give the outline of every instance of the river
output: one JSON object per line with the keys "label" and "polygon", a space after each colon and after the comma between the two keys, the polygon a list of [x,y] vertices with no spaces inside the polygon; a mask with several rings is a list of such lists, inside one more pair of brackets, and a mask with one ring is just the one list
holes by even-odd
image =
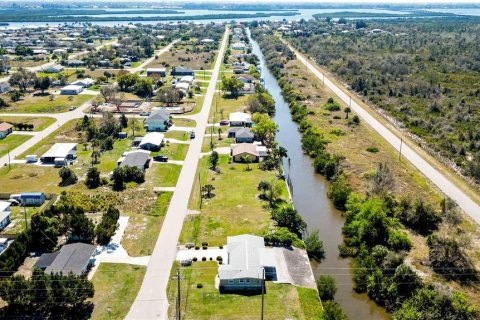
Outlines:
{"label": "river", "polygon": [[339,303],[344,311],[351,320],[362,319],[390,319],[388,313],[369,299],[366,294],[358,294],[353,291],[352,270],[352,259],[344,259],[339,257],[338,245],[343,241],[341,231],[344,221],[342,213],[334,208],[327,196],[329,182],[322,176],[315,173],[311,159],[303,153],[301,145],[301,135],[291,117],[288,105],[282,97],[280,88],[275,78],[266,67],[264,56],[256,42],[252,40],[252,52],[258,56],[260,60],[262,78],[265,82],[265,86],[273,97],[276,103],[276,113],[274,119],[280,128],[276,138],[279,144],[287,149],[289,158],[284,160],[285,173],[290,178],[292,187],[292,196],[295,207],[308,225],[308,231],[318,230],[326,252],[326,258],[321,263],[311,262],[313,272],[316,278],[321,275],[331,275],[335,278],[338,290],[334,300]]}

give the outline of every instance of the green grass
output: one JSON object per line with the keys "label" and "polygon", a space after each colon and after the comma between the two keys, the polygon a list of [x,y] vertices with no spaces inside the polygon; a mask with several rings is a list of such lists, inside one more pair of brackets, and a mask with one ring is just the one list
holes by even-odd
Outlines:
{"label": "green grass", "polygon": [[186,115],[192,115],[197,113],[201,110],[203,106],[204,96],[197,96],[194,98],[195,104],[196,102],[194,109],[191,111],[184,114]]}
{"label": "green grass", "polygon": [[171,144],[167,145],[157,152],[153,152],[151,155],[152,157],[156,155],[162,155],[166,156],[171,160],[176,160],[183,161],[185,158],[188,151],[189,145],[187,144],[169,143]]}
{"label": "green grass", "polygon": [[0,156],[3,156],[9,152],[9,150],[11,151],[22,144],[26,141],[33,137],[28,135],[9,134],[8,136],[2,139],[0,139]]}
{"label": "green grass", "polygon": [[41,131],[52,124],[56,121],[56,119],[47,117],[29,117],[7,116],[2,116],[4,115],[0,116],[0,122],[18,123],[31,124],[35,125],[33,131]]}
{"label": "green grass", "polygon": [[[11,206],[11,221],[10,228],[1,231],[2,234],[17,234],[25,230],[25,219],[24,208],[19,206]],[[30,226],[30,219],[33,214],[41,211],[41,207],[26,207],[26,217],[28,226]]]}
{"label": "green grass", "polygon": [[181,170],[182,166],[177,165],[173,164],[159,163],[152,163],[149,169],[147,169],[146,178],[146,184],[152,187],[175,187]]}
{"label": "green grass", "polygon": [[217,93],[214,98],[210,112],[209,119],[211,123],[216,111],[217,112],[216,117],[216,121],[223,119],[228,119],[229,114],[233,112],[244,112],[247,108],[247,104],[248,96],[241,96],[236,99],[232,98],[224,98],[221,94]]}
{"label": "green grass", "polygon": [[[200,215],[190,216],[186,219],[180,239],[180,243],[193,242],[198,243],[207,242],[211,245],[225,245],[226,237],[245,233],[252,234],[261,234],[262,230],[270,223],[270,212],[264,206],[264,202],[257,198],[258,192],[257,187],[260,181],[276,179],[276,171],[263,171],[258,168],[258,164],[250,164],[251,171],[245,171],[246,164],[229,163],[229,155],[220,155],[219,168],[221,173],[217,174],[209,169],[208,157],[204,157],[200,160],[197,172],[200,176],[202,185],[210,184],[215,187],[213,199],[203,199],[202,208],[200,209],[200,188],[198,179],[195,180],[188,208],[201,211]],[[284,186],[283,198],[287,199],[287,190]]]}
{"label": "green grass", "polygon": [[165,134],[165,138],[166,140],[170,139],[174,139],[183,141],[187,141],[190,140],[190,133],[186,131],[167,131]]}
{"label": "green grass", "polygon": [[[125,264],[121,264],[101,263],[92,280],[95,290],[95,294],[91,301],[95,304],[91,319],[103,319],[107,320],[114,319],[124,319],[140,288],[146,269],[144,266],[136,266]],[[111,314],[108,314],[107,307],[111,307]]]}
{"label": "green grass", "polygon": [[[234,138],[228,138],[224,137],[223,136],[221,140],[218,139],[218,133],[214,133],[212,136],[213,137],[212,141],[214,146],[214,150],[215,148],[224,147],[230,147],[231,144],[234,143]],[[203,142],[202,147],[202,152],[207,152],[211,151],[211,133],[207,133]],[[208,132],[209,128],[207,128]]]}
{"label": "green grass", "polygon": [[[259,318],[261,313],[261,295],[220,294],[213,284],[218,270],[217,262],[196,262],[191,267],[181,268],[182,279],[181,284],[182,298],[181,303],[183,318],[188,319],[252,319]],[[266,293],[264,297],[264,311],[265,319],[321,319],[320,304],[318,300],[318,293],[312,289],[306,289],[286,284],[277,284],[266,281]],[[168,296],[170,304],[169,313],[170,318],[174,319],[176,290],[176,281],[174,277],[179,263],[175,263],[171,275],[168,291]],[[198,283],[202,284],[203,288],[197,288]]]}
{"label": "green grass", "polygon": [[2,111],[6,112],[23,113],[55,113],[66,112],[70,106],[78,107],[94,97],[91,95],[79,95],[71,96],[59,95],[55,95],[53,100],[50,102],[50,96],[27,96],[23,98],[19,101],[10,103],[9,107],[3,109]]}
{"label": "green grass", "polygon": [[[132,140],[128,138],[128,139],[115,140],[114,145],[112,150],[107,151],[103,153],[100,159],[100,163],[95,166],[99,169],[101,173],[108,173],[114,170],[117,166],[117,161],[121,156],[124,152],[130,150],[132,142]],[[88,150],[87,159],[84,159],[89,163],[91,160],[91,154],[92,150]],[[80,154],[79,159],[80,161]]]}
{"label": "green grass", "polygon": [[19,193],[29,191],[41,191],[47,193],[58,193],[61,188],[57,185],[60,181],[58,174],[58,169],[52,167],[14,164],[9,171],[8,165],[0,169],[0,192],[11,193]]}
{"label": "green grass", "polygon": [[151,255],[156,243],[157,238],[162,226],[162,224],[173,194],[172,192],[160,192],[153,205],[147,214],[143,214],[135,213],[129,214],[130,219],[123,238],[121,244],[127,251],[130,256],[140,256]]}
{"label": "green grass", "polygon": [[181,118],[173,118],[173,123],[175,126],[182,127],[194,127],[196,126],[196,122],[194,120]]}

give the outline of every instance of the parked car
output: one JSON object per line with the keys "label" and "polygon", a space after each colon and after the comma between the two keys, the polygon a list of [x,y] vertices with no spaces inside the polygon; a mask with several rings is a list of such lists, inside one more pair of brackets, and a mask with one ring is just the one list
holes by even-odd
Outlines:
{"label": "parked car", "polygon": [[144,111],[140,113],[140,116],[149,116],[150,114],[150,112]]}
{"label": "parked car", "polygon": [[71,111],[75,110],[77,108],[74,106],[70,106],[68,110]]}
{"label": "parked car", "polygon": [[195,133],[193,130],[190,134],[190,139],[194,139],[195,137]]}
{"label": "parked car", "polygon": [[168,161],[168,157],[166,157],[162,155],[156,155],[158,156],[154,156],[153,159],[155,161],[162,162],[166,162]]}
{"label": "parked car", "polygon": [[221,120],[220,123],[221,126],[228,126],[230,124],[228,120]]}

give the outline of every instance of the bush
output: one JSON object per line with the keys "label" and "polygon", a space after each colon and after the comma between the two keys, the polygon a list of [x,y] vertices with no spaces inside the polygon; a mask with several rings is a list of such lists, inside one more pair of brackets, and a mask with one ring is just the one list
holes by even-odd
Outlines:
{"label": "bush", "polygon": [[192,260],[194,262],[195,262],[199,259],[197,257],[193,257]]}
{"label": "bush", "polygon": [[323,319],[326,320],[348,320],[347,316],[344,313],[341,308],[336,302],[332,301],[327,301],[323,303]]}
{"label": "bush", "polygon": [[196,287],[200,289],[203,288],[203,284],[201,283],[197,283]]}
{"label": "bush", "polygon": [[313,257],[318,260],[324,259],[325,255],[325,251],[323,246],[323,242],[319,239],[319,231],[315,230],[307,236],[304,242],[305,242],[307,252],[309,256]]}
{"label": "bush", "polygon": [[367,147],[366,150],[367,152],[374,153],[378,153],[379,151],[380,150],[376,147]]}
{"label": "bush", "polygon": [[219,261],[223,261],[223,260],[222,256],[217,256],[216,260]]}
{"label": "bush", "polygon": [[195,246],[195,250],[199,250],[201,248],[199,246]]}
{"label": "bush", "polygon": [[202,257],[202,261],[206,261],[208,259],[206,257]]}
{"label": "bush", "polygon": [[320,298],[323,300],[333,300],[337,289],[335,282],[335,279],[331,276],[320,276],[317,280],[317,286],[319,293]]}
{"label": "bush", "polygon": [[334,180],[330,186],[327,195],[331,200],[336,208],[344,211],[346,208],[345,206],[349,196],[352,191],[348,182],[347,176],[344,174],[339,174]]}

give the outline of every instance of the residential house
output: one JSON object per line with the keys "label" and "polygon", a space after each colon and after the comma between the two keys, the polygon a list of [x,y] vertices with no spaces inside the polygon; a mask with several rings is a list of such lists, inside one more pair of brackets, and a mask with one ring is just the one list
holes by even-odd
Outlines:
{"label": "residential house", "polygon": [[176,67],[172,68],[171,73],[172,76],[195,76],[195,74],[193,70],[189,68],[181,66]]}
{"label": "residential house", "polygon": [[185,76],[181,77],[178,81],[178,83],[188,83],[190,86],[194,81],[194,76]]}
{"label": "residential house", "polygon": [[9,135],[13,130],[13,125],[9,123],[5,122],[1,122],[3,123],[0,123],[0,139],[2,139]]}
{"label": "residential house", "polygon": [[234,113],[230,113],[229,118],[230,126],[234,127],[243,126],[247,127],[251,127],[253,123],[252,120],[251,115],[243,112],[232,112]]}
{"label": "residential house", "polygon": [[75,60],[75,59],[73,60],[66,60],[64,63],[64,65],[72,67],[77,67],[85,65],[85,62],[84,62],[80,60]]}
{"label": "residential house", "polygon": [[149,131],[166,131],[168,128],[170,124],[170,116],[169,112],[160,109],[156,109],[148,118],[145,119],[145,128]]}
{"label": "residential house", "polygon": [[142,139],[139,145],[139,148],[146,150],[152,151],[156,151],[160,150],[161,145],[164,138],[164,134],[157,132],[152,132],[147,134],[142,138]]}
{"label": "residential house", "polygon": [[230,127],[228,131],[228,137],[231,138],[235,138],[235,142],[238,143],[253,143],[254,139],[254,135],[251,131],[250,128],[242,127]]}
{"label": "residential house", "polygon": [[216,42],[214,40],[209,38],[205,38],[205,39],[200,40],[200,43],[204,44],[208,44]]}
{"label": "residential house", "polygon": [[[44,267],[46,273],[61,273],[65,275],[71,273],[77,275],[81,275],[86,273],[90,267],[94,264],[95,260],[93,257],[96,247],[94,245],[83,243],[72,243],[64,245],[57,253],[56,256],[50,254],[42,260],[42,267]],[[51,264],[46,263],[51,261]]]}
{"label": "residential house", "polygon": [[247,46],[246,45],[245,43],[241,42],[236,42],[231,45],[231,49],[236,50],[245,50]]}
{"label": "residential house", "polygon": [[261,291],[264,283],[264,279],[276,279],[276,263],[274,253],[266,248],[265,249],[264,238],[256,236],[244,234],[244,235],[233,236],[227,237],[227,246],[228,261],[225,261],[225,264],[219,265],[218,273],[219,283],[219,288],[220,292],[226,292],[231,291],[235,292],[242,291]]}
{"label": "residential house", "polygon": [[245,162],[245,158],[248,157],[252,163],[259,162],[260,160],[259,152],[258,151],[256,145],[249,143],[239,143],[241,144],[232,145],[231,148],[231,155],[233,159],[234,162]]}
{"label": "residential house", "polygon": [[147,68],[147,76],[150,77],[165,77],[166,75],[166,68]]}
{"label": "residential house", "polygon": [[76,158],[77,143],[56,143],[44,154],[42,155],[40,159],[42,163],[51,164],[55,163],[57,159],[72,160]]}
{"label": "residential house", "polygon": [[185,82],[180,82],[175,84],[175,89],[184,93],[185,94],[187,93],[190,87],[190,84]]}
{"label": "residential house", "polygon": [[7,82],[0,82],[0,94],[6,93],[10,91],[11,89],[11,87],[9,83]]}
{"label": "residential house", "polygon": [[68,85],[62,88],[61,89],[60,94],[63,95],[77,95],[81,93],[84,89],[84,87],[79,85]]}
{"label": "residential house", "polygon": [[136,151],[131,151],[126,153],[125,156],[120,158],[117,162],[118,166],[121,167],[128,166],[132,167],[136,167],[143,171],[144,171],[149,167],[150,159],[150,151],[142,150],[134,150]]}
{"label": "residential house", "polygon": [[10,216],[11,212],[10,209],[11,203],[7,201],[0,201],[0,230],[3,230],[10,222]]}
{"label": "residential house", "polygon": [[74,81],[76,82],[71,83],[71,85],[80,86],[84,88],[88,88],[92,86],[95,82],[93,79],[89,78],[83,78],[85,79],[81,79]]}

